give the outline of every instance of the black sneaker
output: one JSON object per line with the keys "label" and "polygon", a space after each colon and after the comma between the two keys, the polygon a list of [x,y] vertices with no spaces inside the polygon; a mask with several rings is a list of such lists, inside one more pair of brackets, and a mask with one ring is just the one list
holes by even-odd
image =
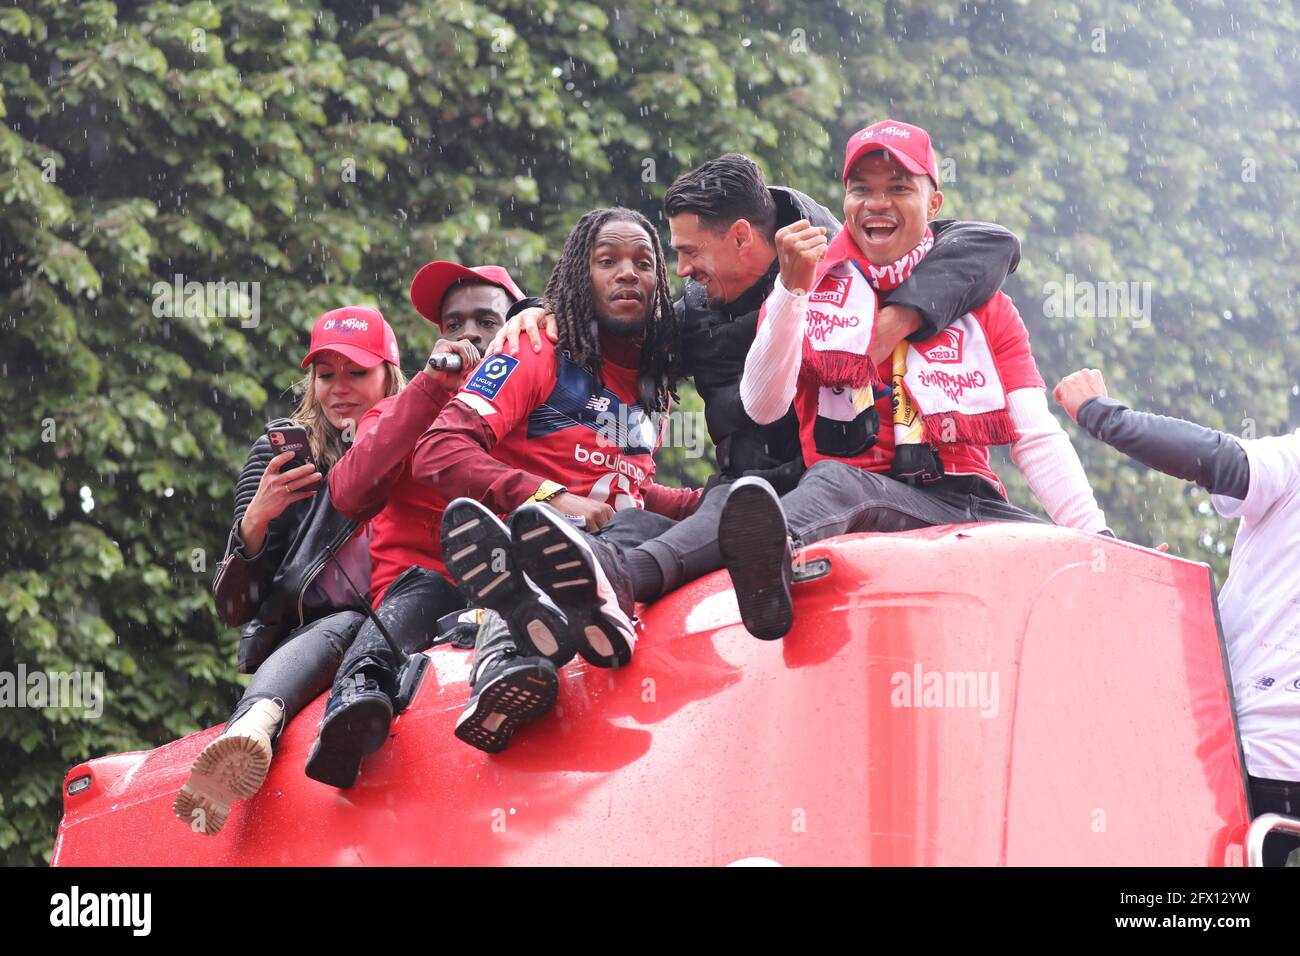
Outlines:
{"label": "black sneaker", "polygon": [[792,581],[792,554],[784,512],[776,493],[765,480],[755,477],[744,477],[734,482],[720,515],[718,537],[723,562],[731,577],[743,623],[749,632],[760,639],[773,640],[785,636],[793,626]]}
{"label": "black sneaker", "polygon": [[515,558],[525,573],[548,593],[564,612],[580,653],[588,662],[601,667],[618,667],[630,662],[636,638],[632,616],[633,600],[630,582],[607,545],[577,529],[550,505],[530,503],[518,508],[509,518]]}
{"label": "black sneaker", "polygon": [[518,726],[543,716],[553,708],[558,692],[558,679],[555,665],[544,657],[520,656],[503,620],[493,612],[486,612],[477,637],[475,657],[470,679],[473,692],[464,711],[457,722],[455,733],[459,739],[485,752],[494,753],[504,750]]}
{"label": "black sneaker", "polygon": [[506,621],[521,655],[546,657],[558,667],[574,657],[576,649],[565,614],[521,572],[512,553],[511,535],[504,523],[483,504],[467,498],[458,498],[448,504],[442,520],[441,539],[444,563],[468,603],[497,612]]}
{"label": "black sneaker", "polygon": [[308,777],[335,787],[345,789],[353,785],[358,775],[361,759],[382,747],[388,736],[393,714],[393,705],[390,697],[371,676],[362,671],[344,680],[331,691],[318,736],[308,756],[305,772]]}

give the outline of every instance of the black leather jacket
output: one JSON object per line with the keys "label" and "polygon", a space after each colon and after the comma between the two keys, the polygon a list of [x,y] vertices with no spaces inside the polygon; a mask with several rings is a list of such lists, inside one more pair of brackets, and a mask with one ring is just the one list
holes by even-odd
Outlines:
{"label": "black leather jacket", "polygon": [[[803,469],[797,421],[792,407],[783,418],[769,425],[756,425],[744,411],[738,391],[745,360],[756,333],[759,309],[773,288],[780,267],[775,260],[767,273],[734,301],[720,305],[710,305],[700,285],[688,279],[676,306],[681,333],[685,368],[705,403],[706,424],[716,448],[720,475],[735,478],[747,472],[761,472],[781,493],[793,487]],[[916,342],[928,339],[995,294],[1019,262],[1019,241],[1013,233],[996,224],[935,219],[931,224],[936,244],[907,281],[882,297],[882,302],[910,307],[922,315],[922,327],[909,338]],[[802,219],[826,228],[830,239],[842,228],[832,213],[805,194],[790,188],[769,187],[777,207],[777,228]]]}
{"label": "black leather jacket", "polygon": [[[326,481],[313,497],[291,504],[269,524],[262,550],[256,555],[248,555],[238,527],[255,494],[268,463],[276,454],[264,433],[253,444],[236,486],[236,508],[225,554],[216,572],[213,587],[218,615],[229,626],[244,626],[238,650],[238,672],[252,674],[290,632],[320,617],[345,608],[312,606],[305,603],[307,591],[329,558],[329,551],[338,552],[359,526],[333,509]],[[268,425],[287,426],[294,422],[279,418]],[[351,607],[362,609],[360,597]],[[355,582],[365,588],[368,582]]]}

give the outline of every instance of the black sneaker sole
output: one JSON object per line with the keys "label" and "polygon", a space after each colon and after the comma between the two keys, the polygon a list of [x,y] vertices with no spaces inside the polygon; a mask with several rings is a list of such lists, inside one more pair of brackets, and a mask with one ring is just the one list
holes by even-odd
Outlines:
{"label": "black sneaker sole", "polygon": [[444,512],[441,533],[444,564],[469,604],[493,610],[505,620],[521,655],[545,657],[560,667],[572,659],[577,650],[568,622],[540,599],[541,593],[524,576],[513,554],[510,531],[495,514],[478,502],[463,498],[451,502]]}
{"label": "black sneaker sole", "polygon": [[352,786],[358,775],[362,758],[381,748],[389,735],[393,712],[391,703],[382,695],[366,694],[324,719],[306,764],[305,773],[309,778],[342,789]]}
{"label": "black sneaker sole", "polygon": [[719,521],[718,541],[724,564],[731,577],[743,623],[752,635],[764,640],[774,640],[785,636],[793,627],[793,605],[791,591],[791,561],[785,516],[778,500],[769,488],[755,483],[737,483],[726,500]]}
{"label": "black sneaker sole", "polygon": [[521,658],[505,668],[498,676],[477,690],[456,724],[455,735],[467,744],[487,753],[497,753],[506,748],[514,732],[522,725],[542,717],[553,708],[558,694],[558,679],[554,664],[544,657]]}
{"label": "black sneaker sole", "polygon": [[[634,625],[618,606],[616,597],[590,546],[586,544],[582,532],[571,526],[557,511],[539,506],[523,506],[512,515],[510,527],[516,560],[527,575],[542,588],[565,613],[580,654],[593,665],[606,668],[623,666],[631,660],[635,640]],[[606,601],[612,603],[618,616],[607,610]],[[607,594],[600,593],[602,580]]]}

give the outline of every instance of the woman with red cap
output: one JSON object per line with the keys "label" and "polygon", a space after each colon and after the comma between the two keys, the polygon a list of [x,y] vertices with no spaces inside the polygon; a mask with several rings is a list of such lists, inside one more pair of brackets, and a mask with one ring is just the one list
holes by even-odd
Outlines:
{"label": "woman with red cap", "polygon": [[[259,789],[269,769],[274,738],[297,711],[329,687],[364,618],[365,595],[356,591],[369,583],[368,528],[335,510],[322,478],[347,452],[358,420],[383,398],[397,394],[405,386],[395,334],[377,309],[350,305],[323,314],[313,328],[310,349],[300,365],[307,370],[299,406],[290,418],[272,421],[253,445],[236,486],[236,509],[226,551],[213,584],[217,610],[226,625],[245,626],[239,644],[238,669],[254,676],[222,734],[200,751],[172,810],[196,832],[214,835],[223,827],[233,800],[250,798]],[[271,435],[292,425],[304,428],[313,463],[294,464],[294,451],[275,453]]]}

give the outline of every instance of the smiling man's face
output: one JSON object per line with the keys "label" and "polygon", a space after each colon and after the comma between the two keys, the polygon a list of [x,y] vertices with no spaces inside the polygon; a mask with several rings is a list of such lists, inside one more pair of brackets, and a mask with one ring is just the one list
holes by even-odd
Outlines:
{"label": "smiling man's face", "polygon": [[696,213],[686,212],[669,217],[670,243],[678,258],[676,273],[679,277],[691,279],[702,286],[710,303],[716,305],[734,300],[757,279],[744,269],[741,251],[734,237],[736,223],[725,229],[707,223]]}
{"label": "smiling man's face", "polygon": [[847,179],[843,211],[845,224],[855,242],[869,261],[876,265],[889,265],[914,248],[923,238],[928,222],[938,213],[944,198],[925,174],[911,174],[888,152],[881,150],[864,155],[852,168]]}
{"label": "smiling man's face", "polygon": [[636,223],[624,220],[611,220],[601,226],[593,243],[590,268],[598,324],[604,330],[618,336],[635,337],[643,333],[656,288],[657,268],[654,248],[646,231]]}

